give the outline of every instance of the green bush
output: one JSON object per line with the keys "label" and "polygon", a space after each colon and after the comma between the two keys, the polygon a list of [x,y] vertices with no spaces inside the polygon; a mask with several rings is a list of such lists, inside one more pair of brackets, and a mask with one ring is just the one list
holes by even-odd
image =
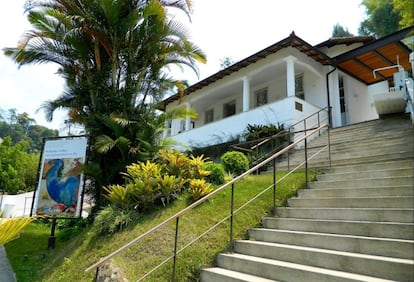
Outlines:
{"label": "green bush", "polygon": [[204,166],[204,169],[210,172],[210,173],[206,178],[206,180],[210,183],[218,185],[224,184],[225,180],[225,171],[223,165],[218,163],[209,163]]}
{"label": "green bush", "polygon": [[239,175],[249,169],[249,161],[248,159],[243,153],[235,151],[229,151],[222,155],[221,158],[222,163],[226,171],[232,173],[236,175]]}

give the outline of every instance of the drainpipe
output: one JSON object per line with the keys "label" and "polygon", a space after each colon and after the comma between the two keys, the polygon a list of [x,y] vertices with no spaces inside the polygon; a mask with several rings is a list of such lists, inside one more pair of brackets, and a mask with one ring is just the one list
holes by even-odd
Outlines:
{"label": "drainpipe", "polygon": [[326,80],[327,94],[328,112],[328,116],[329,126],[332,127],[332,112],[330,98],[329,83],[329,79],[328,79],[330,74],[334,72],[337,68],[336,66],[333,66],[334,68],[326,74]]}

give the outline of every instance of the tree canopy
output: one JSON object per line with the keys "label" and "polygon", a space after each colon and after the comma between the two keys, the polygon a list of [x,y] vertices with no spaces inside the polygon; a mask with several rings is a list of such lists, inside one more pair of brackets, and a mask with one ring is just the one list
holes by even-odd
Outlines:
{"label": "tree canopy", "polygon": [[22,141],[27,141],[26,151],[30,153],[35,153],[40,152],[43,143],[43,139],[58,136],[59,132],[55,130],[42,126],[36,124],[36,120],[30,117],[26,112],[22,113],[18,113],[16,109],[9,109],[6,114],[5,110],[0,117],[0,138],[11,137],[13,146]]}
{"label": "tree canopy", "polygon": [[184,25],[170,16],[172,12],[183,12],[189,16],[191,9],[191,0],[120,0],[61,0],[47,1],[33,0],[27,2],[28,19],[33,29],[25,33],[19,46],[4,49],[5,54],[20,65],[54,63],[58,65],[58,74],[65,79],[65,91],[56,99],[42,104],[48,119],[52,119],[54,111],[61,108],[68,110],[68,119],[70,123],[82,125],[89,137],[92,150],[89,154],[90,166],[85,171],[96,180],[96,195],[99,202],[101,186],[122,181],[119,172],[132,162],[148,158],[156,152],[159,145],[159,128],[164,117],[157,115],[157,105],[167,91],[182,92],[185,86],[185,82],[174,79],[169,72],[169,65],[187,66],[197,72],[196,62],[205,62],[205,54],[189,40]]}
{"label": "tree canopy", "polygon": [[349,32],[347,28],[345,28],[338,23],[333,28],[332,37],[344,37],[353,36],[353,34]]}
{"label": "tree canopy", "polygon": [[359,29],[359,33],[363,35],[374,35],[378,37],[383,37],[406,27],[414,25],[414,0],[363,0],[361,5],[365,6],[366,10],[367,18],[361,22]]}

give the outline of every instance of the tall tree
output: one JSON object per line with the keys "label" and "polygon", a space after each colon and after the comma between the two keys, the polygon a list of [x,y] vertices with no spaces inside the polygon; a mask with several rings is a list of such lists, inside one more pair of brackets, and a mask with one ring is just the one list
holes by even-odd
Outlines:
{"label": "tall tree", "polygon": [[363,0],[361,4],[365,6],[366,8],[367,19],[361,22],[359,29],[359,34],[370,35],[374,35],[377,37],[382,37],[397,31],[401,28],[406,27],[405,24],[409,23],[406,17],[407,13],[412,15],[413,5],[413,0]]}
{"label": "tall tree", "polygon": [[34,29],[26,33],[18,47],[4,49],[6,54],[20,65],[54,62],[59,65],[58,73],[65,79],[66,85],[64,93],[55,100],[45,102],[43,106],[49,119],[53,119],[53,112],[61,107],[69,110],[69,122],[81,124],[85,129],[94,148],[99,136],[108,136],[115,141],[120,136],[119,127],[113,126],[110,120],[121,122],[128,121],[129,128],[123,132],[130,148],[128,158],[123,158],[120,150],[92,151],[89,156],[95,167],[90,170],[98,183],[96,194],[99,199],[100,187],[118,181],[119,170],[128,163],[152,154],[155,135],[145,133],[152,128],[151,120],[156,110],[156,105],[163,97],[164,91],[172,89],[178,91],[183,89],[183,83],[172,78],[168,72],[168,66],[172,64],[185,65],[197,72],[195,61],[205,62],[205,56],[201,50],[188,40],[184,26],[168,16],[171,9],[183,11],[189,15],[192,2],[183,0],[68,0],[38,1],[32,0],[28,8],[28,18]]}
{"label": "tall tree", "polygon": [[394,9],[395,11],[400,13],[401,16],[400,25],[401,28],[409,27],[414,25],[414,0],[392,0],[393,6],[394,4]]}
{"label": "tall tree", "polygon": [[338,23],[333,27],[332,37],[347,37],[352,36],[354,35],[347,30],[349,29],[346,29],[343,27]]}

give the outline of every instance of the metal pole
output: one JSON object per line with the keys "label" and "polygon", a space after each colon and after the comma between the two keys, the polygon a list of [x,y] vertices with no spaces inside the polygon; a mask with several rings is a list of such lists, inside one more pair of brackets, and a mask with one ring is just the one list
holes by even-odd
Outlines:
{"label": "metal pole", "polygon": [[179,217],[177,217],[176,220],[175,234],[174,245],[174,251],[173,264],[172,281],[173,282],[175,281],[176,267],[177,248],[178,235]]}
{"label": "metal pole", "polygon": [[50,236],[48,240],[48,250],[51,250],[55,248],[55,243],[56,239],[55,235],[56,219],[57,221],[56,217],[53,217],[52,219],[51,232]]}
{"label": "metal pole", "polygon": [[[318,127],[320,127],[320,110],[318,113]],[[321,135],[321,131],[319,129],[318,133],[319,137]]]}
{"label": "metal pole", "polygon": [[328,126],[328,150],[329,160],[329,164],[330,168],[332,166],[331,153],[331,149],[330,134],[330,126]]}
{"label": "metal pole", "polygon": [[99,271],[99,267],[96,268],[95,276],[93,281],[96,282],[98,279]]}
{"label": "metal pole", "polygon": [[290,153],[289,152],[291,151],[288,151],[287,154],[288,169],[289,172],[290,170]]}
{"label": "metal pole", "polygon": [[276,161],[277,160],[273,159],[273,216],[276,216]]}
{"label": "metal pole", "polygon": [[[306,184],[305,184],[306,186],[304,187],[309,188],[308,185],[308,160],[307,143],[307,138],[305,138],[304,140],[305,144],[304,142],[305,150],[305,176],[306,180],[305,178]],[[306,120],[304,120],[304,127],[305,137],[306,135]]]}
{"label": "metal pole", "polygon": [[231,206],[230,223],[230,242],[229,240],[230,245],[229,247],[231,254],[233,251],[233,225],[234,207],[234,183],[232,184],[231,193]]}

